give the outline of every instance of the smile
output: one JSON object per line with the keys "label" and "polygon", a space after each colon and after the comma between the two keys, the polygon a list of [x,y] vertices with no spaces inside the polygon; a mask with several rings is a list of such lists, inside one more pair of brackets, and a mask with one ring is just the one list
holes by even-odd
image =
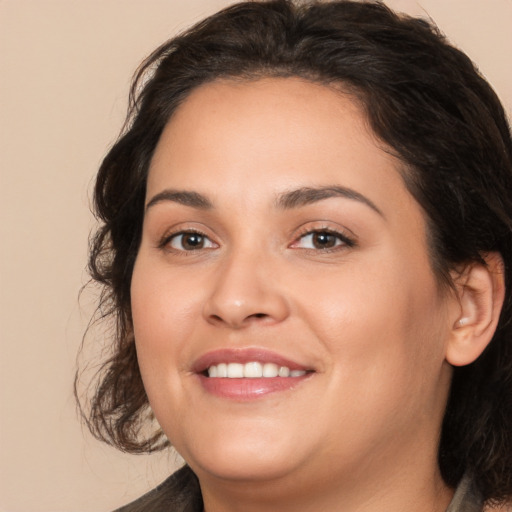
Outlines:
{"label": "smile", "polygon": [[306,370],[291,370],[286,366],[279,366],[274,363],[264,363],[255,361],[251,361],[244,364],[240,363],[220,363],[209,367],[207,371],[208,377],[213,378],[274,378],[278,377],[291,378],[296,378],[306,375]]}
{"label": "smile", "polygon": [[244,402],[260,399],[268,395],[293,390],[312,377],[317,372],[310,364],[293,360],[268,350],[254,347],[253,348],[223,349],[212,351],[202,355],[192,366],[193,371],[204,391],[221,398]]}

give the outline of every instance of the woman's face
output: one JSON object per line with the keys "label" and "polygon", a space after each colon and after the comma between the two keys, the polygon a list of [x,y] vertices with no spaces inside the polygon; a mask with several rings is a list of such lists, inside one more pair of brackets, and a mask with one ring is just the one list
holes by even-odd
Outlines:
{"label": "woman's face", "polygon": [[429,261],[424,217],[420,208],[404,185],[397,160],[382,149],[370,132],[360,109],[348,95],[300,79],[285,78],[243,82],[215,82],[196,89],[171,118],[158,144],[149,172],[143,235],[134,270],[131,292],[136,344],[142,376],[152,408],[170,441],[202,479],[253,480],[346,482],[416,465],[435,467],[437,442],[451,374],[445,359],[445,347],[451,327],[449,319],[450,299],[440,292]]}

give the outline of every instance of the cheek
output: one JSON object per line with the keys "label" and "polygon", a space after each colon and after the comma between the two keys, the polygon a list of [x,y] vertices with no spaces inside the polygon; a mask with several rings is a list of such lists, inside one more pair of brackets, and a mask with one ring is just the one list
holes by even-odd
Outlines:
{"label": "cheek", "polygon": [[134,327],[136,335],[145,343],[154,343],[156,348],[161,342],[166,346],[170,346],[169,331],[178,333],[191,327],[191,316],[196,314],[198,298],[194,292],[194,287],[186,280],[180,280],[179,276],[142,255],[137,259],[132,277],[131,292],[131,302]]}
{"label": "cheek", "polygon": [[183,367],[187,349],[187,340],[191,339],[194,329],[197,324],[198,300],[191,288],[160,268],[141,257],[137,260],[132,278],[131,293],[131,301],[135,340],[139,364],[144,382],[150,401],[154,401],[153,390],[165,389],[161,385],[178,378],[178,373]]}
{"label": "cheek", "polygon": [[183,430],[181,424],[182,412],[190,408],[191,401],[184,388],[184,379],[188,375],[186,362],[190,360],[190,340],[194,338],[200,310],[200,302],[197,296],[196,287],[190,286],[190,281],[181,279],[172,272],[142,255],[137,261],[134,270],[131,289],[133,324],[138,361],[144,386],[152,409],[163,430],[170,439],[173,445],[179,445]]}
{"label": "cheek", "polygon": [[315,279],[303,280],[294,295],[302,298],[297,303],[298,317],[303,318],[306,327],[312,330],[332,357],[333,367],[344,386],[353,386],[356,381],[361,390],[367,389],[369,394],[375,393],[375,386],[392,388],[408,384],[420,389],[432,383],[443,366],[445,334],[444,302],[438,293],[436,283],[427,262],[386,257],[382,253],[380,258],[370,259],[364,264],[351,265],[349,261],[335,276],[330,272],[316,275]]}

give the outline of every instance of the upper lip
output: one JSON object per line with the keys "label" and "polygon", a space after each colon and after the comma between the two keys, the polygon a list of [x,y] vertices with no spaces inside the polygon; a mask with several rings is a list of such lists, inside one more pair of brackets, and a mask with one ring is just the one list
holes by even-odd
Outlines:
{"label": "upper lip", "polygon": [[310,371],[314,369],[299,363],[281,355],[263,348],[243,348],[235,349],[231,348],[229,349],[220,349],[208,352],[198,358],[194,363],[192,368],[194,372],[199,373],[206,371],[209,367],[223,363],[247,363],[252,362],[273,363],[279,366],[285,366],[292,370],[299,370]]}

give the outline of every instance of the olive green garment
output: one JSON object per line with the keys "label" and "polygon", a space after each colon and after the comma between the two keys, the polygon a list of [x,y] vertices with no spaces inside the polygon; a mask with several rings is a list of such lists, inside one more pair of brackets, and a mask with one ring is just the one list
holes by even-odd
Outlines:
{"label": "olive green garment", "polygon": [[[189,467],[185,466],[176,472],[159,486],[132,503],[118,509],[114,512],[203,512],[203,503],[197,478]],[[465,476],[460,483],[446,512],[482,512],[483,506],[478,496],[471,488],[471,480]]]}

